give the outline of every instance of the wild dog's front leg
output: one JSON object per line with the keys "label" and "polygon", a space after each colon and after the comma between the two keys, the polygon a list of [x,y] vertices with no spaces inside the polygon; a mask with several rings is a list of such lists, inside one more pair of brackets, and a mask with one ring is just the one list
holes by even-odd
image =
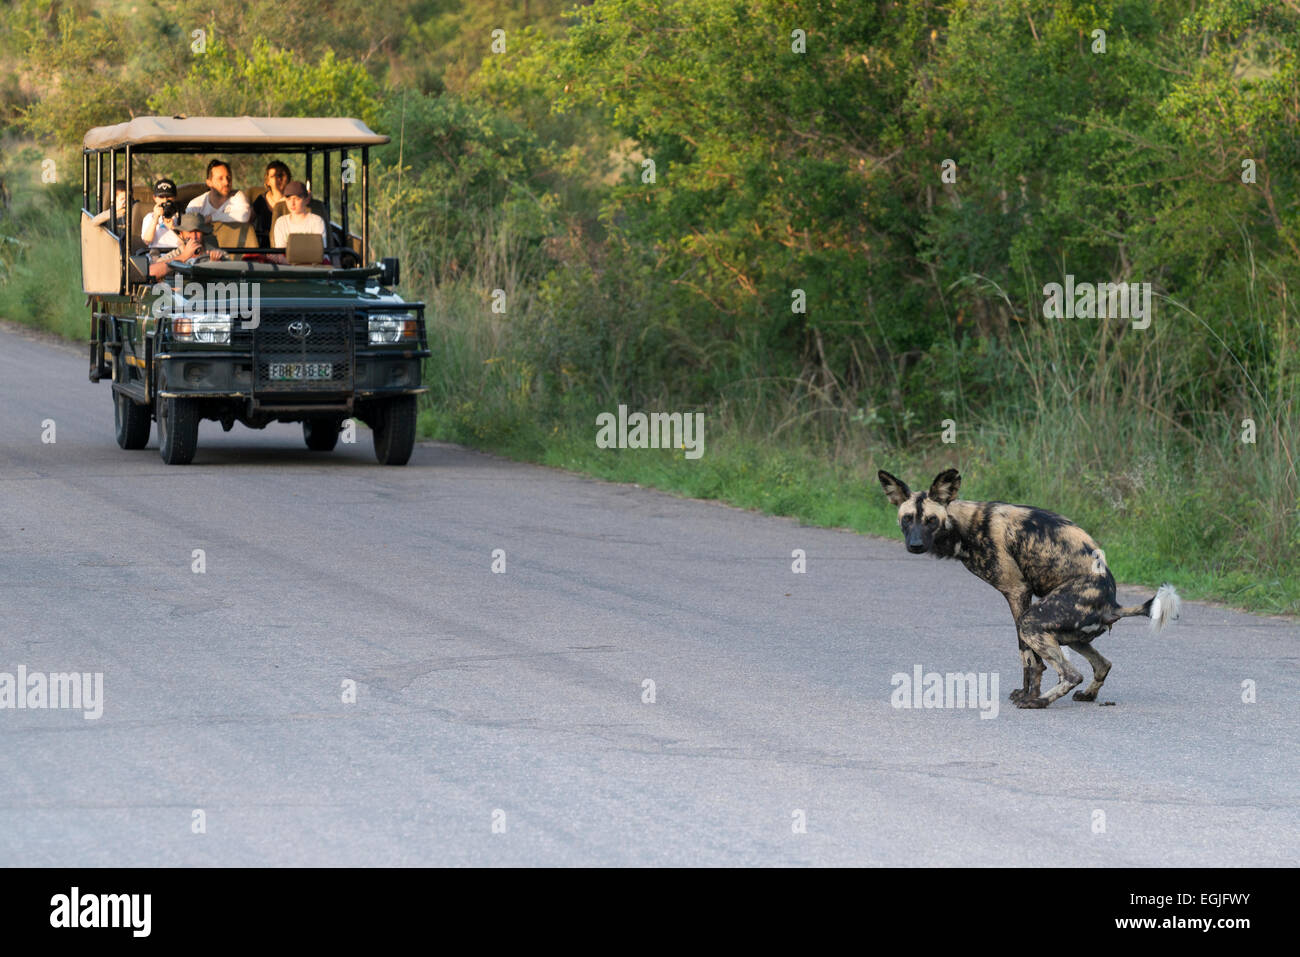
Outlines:
{"label": "wild dog's front leg", "polygon": [[1025,700],[1036,698],[1040,695],[1041,679],[1044,669],[1043,660],[1023,640],[1018,637],[1018,641],[1023,670],[1023,684],[1021,689],[1013,689],[1008,696],[1013,703],[1019,704]]}
{"label": "wild dog's front leg", "polygon": [[1038,697],[1043,669],[1042,659],[1020,638],[1020,623],[1022,618],[1032,605],[1032,594],[1028,586],[1021,582],[999,589],[1007,600],[1017,627],[1018,643],[1023,669],[1023,683],[1021,689],[1013,689],[1009,695],[1009,700],[1017,704],[1026,699]]}
{"label": "wild dog's front leg", "polygon": [[1060,679],[1057,684],[1044,695],[1024,698],[1016,703],[1019,708],[1045,708],[1082,682],[1082,675],[1070,665],[1054,636],[1050,631],[1026,628],[1021,634],[1025,643],[1056,671]]}

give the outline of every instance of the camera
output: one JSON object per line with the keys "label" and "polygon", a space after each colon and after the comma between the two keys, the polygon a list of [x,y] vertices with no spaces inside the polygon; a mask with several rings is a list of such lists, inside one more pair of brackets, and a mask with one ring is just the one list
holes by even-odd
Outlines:
{"label": "camera", "polygon": [[173,218],[176,214],[178,210],[178,206],[175,200],[170,198],[164,198],[160,204],[160,210],[163,217],[169,219]]}

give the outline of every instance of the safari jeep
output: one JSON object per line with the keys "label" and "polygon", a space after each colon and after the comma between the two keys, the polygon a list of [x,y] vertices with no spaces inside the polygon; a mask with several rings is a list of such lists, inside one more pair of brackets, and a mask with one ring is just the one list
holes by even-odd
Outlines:
{"label": "safari jeep", "polygon": [[[271,422],[301,422],[305,444],[314,451],[332,451],[348,418],[359,418],[371,427],[378,461],[392,465],[405,465],[413,450],[423,359],[428,356],[423,303],[405,301],[390,289],[399,279],[396,259],[364,265],[371,254],[369,223],[369,148],[389,141],[356,119],[343,118],[140,117],[115,126],[91,129],[83,139],[82,282],[90,310],[90,380],[111,379],[117,442],[124,449],[144,449],[156,420],[160,455],[167,464],[189,464],[195,455],[200,420],[217,420],[227,432],[236,422],[259,430]],[[201,181],[207,157],[226,159],[251,205],[264,190],[261,184],[267,159],[284,160],[311,191],[311,209],[326,222],[327,236],[291,235],[285,248],[261,245],[253,223],[211,223],[212,237],[222,250],[222,260],[159,267],[141,237],[141,223],[153,205],[153,181],[183,168]],[[202,181],[177,186],[178,209],[208,189]],[[121,178],[129,187],[126,216],[119,216],[112,185]]]}

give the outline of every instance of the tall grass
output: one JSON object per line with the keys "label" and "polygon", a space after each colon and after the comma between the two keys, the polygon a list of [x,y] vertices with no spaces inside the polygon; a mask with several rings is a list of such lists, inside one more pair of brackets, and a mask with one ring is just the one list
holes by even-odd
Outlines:
{"label": "tall grass", "polygon": [[9,208],[0,219],[0,318],[21,322],[77,341],[88,337],[89,320],[80,283],[79,189],[64,183],[41,184],[38,174],[41,154],[32,146],[10,149],[0,173],[11,193]]}
{"label": "tall grass", "polygon": [[[475,444],[518,443],[536,449],[533,417],[535,374],[519,347],[518,326],[527,322],[535,303],[534,287],[525,281],[526,243],[512,227],[511,220],[496,209],[471,209],[465,217],[470,235],[451,236],[444,222],[422,223],[403,213],[407,198],[394,179],[389,188],[375,193],[374,236],[382,238],[381,255],[398,257],[403,267],[402,293],[426,303],[426,326],[432,357],[427,363],[425,379],[430,391],[420,418],[424,434]],[[473,257],[462,264],[451,250],[471,249]]]}
{"label": "tall grass", "polygon": [[[1004,489],[1053,506],[1111,537],[1129,567],[1155,573],[1214,579],[1216,594],[1262,607],[1300,607],[1279,593],[1292,592],[1300,567],[1300,489],[1296,469],[1298,425],[1293,349],[1287,334],[1293,323],[1285,281],[1273,275],[1274,295],[1264,295],[1265,274],[1249,261],[1247,293],[1233,320],[1249,329],[1262,361],[1239,356],[1204,317],[1174,299],[1161,296],[1151,327],[1137,330],[1121,319],[1067,325],[1049,321],[1022,324],[1012,341],[1023,404],[1016,415],[1005,405],[991,415],[976,443]],[[1201,387],[1205,378],[1233,383],[1229,393]]]}

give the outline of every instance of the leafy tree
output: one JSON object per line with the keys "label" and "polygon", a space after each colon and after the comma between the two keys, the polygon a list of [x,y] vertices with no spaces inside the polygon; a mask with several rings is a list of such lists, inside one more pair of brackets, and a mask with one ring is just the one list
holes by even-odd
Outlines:
{"label": "leafy tree", "polygon": [[247,55],[219,39],[212,41],[204,55],[195,58],[184,78],[165,84],[148,98],[149,108],[159,114],[184,113],[198,115],[244,115],[355,116],[372,122],[379,108],[377,84],[360,64],[337,59],[330,51],[317,63],[305,62],[290,51],[274,47],[264,37],[257,37]]}

